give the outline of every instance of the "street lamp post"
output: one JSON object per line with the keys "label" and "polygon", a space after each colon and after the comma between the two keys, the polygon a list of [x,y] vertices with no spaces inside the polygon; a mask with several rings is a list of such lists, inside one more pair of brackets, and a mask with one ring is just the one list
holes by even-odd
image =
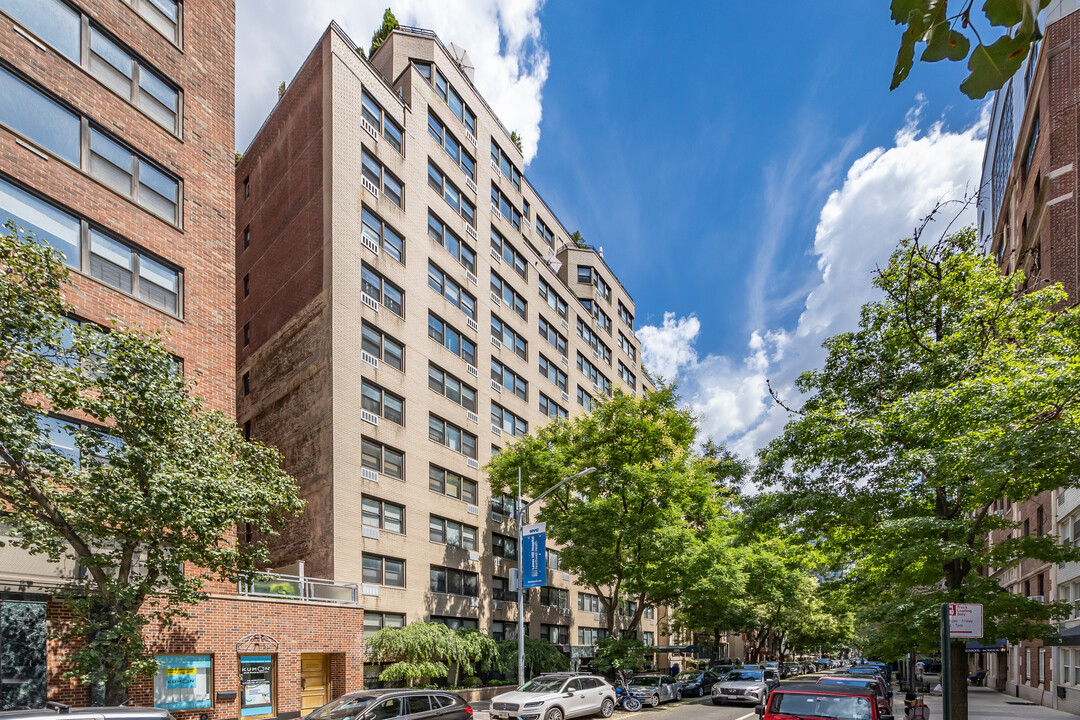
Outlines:
{"label": "street lamp post", "polygon": [[547,489],[537,497],[527,503],[522,503],[521,482],[521,467],[518,471],[517,512],[517,553],[518,567],[517,590],[518,624],[517,634],[518,640],[518,686],[524,685],[525,679],[524,617],[523,566],[523,530],[529,506],[533,505],[569,481],[589,474],[595,471],[596,467],[590,467],[564,479]]}

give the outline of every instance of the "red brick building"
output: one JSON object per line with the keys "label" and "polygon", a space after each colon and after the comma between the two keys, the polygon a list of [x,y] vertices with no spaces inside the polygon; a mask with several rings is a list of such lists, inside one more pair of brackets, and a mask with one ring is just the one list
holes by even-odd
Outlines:
{"label": "red brick building", "polygon": [[[83,322],[167,331],[167,342],[209,407],[234,415],[236,403],[235,346],[234,41],[235,9],[233,0],[0,0],[0,222],[12,219],[65,253],[74,284],[69,298]],[[291,717],[362,683],[362,615],[356,586],[319,582],[300,577],[268,576],[251,585],[215,584],[210,600],[191,609],[191,618],[148,638],[166,667],[157,679],[132,688],[137,704],[169,703],[174,712],[222,718]],[[53,588],[79,575],[73,563],[51,564],[9,546],[0,550],[0,629],[4,630],[3,706],[36,705],[48,698],[72,704],[88,704],[90,690],[62,680],[64,648],[44,642],[44,629],[63,622],[63,610],[49,597]],[[61,434],[73,424],[55,417],[53,430]]]}

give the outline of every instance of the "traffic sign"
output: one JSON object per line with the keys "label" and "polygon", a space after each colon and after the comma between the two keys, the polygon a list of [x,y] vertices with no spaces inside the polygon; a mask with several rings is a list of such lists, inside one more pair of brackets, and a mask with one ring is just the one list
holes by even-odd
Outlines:
{"label": "traffic sign", "polygon": [[950,632],[950,638],[962,638],[975,639],[983,637],[983,604],[953,603],[948,605],[948,609]]}

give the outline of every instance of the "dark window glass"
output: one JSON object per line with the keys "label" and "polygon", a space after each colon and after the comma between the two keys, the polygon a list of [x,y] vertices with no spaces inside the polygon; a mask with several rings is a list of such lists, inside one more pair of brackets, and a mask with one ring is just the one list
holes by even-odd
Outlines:
{"label": "dark window glass", "polygon": [[80,165],[80,142],[81,122],[79,117],[4,68],[0,67],[0,113],[0,122],[65,160],[75,165]]}

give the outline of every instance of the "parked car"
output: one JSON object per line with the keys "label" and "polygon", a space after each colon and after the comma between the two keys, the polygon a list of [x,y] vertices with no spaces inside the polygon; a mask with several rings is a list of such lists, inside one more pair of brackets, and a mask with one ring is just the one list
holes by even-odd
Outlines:
{"label": "parked car", "polygon": [[31,710],[20,710],[0,711],[0,720],[56,720],[62,712],[64,717],[69,716],[83,720],[175,720],[170,712],[162,708],[121,706],[105,707],[68,707],[50,703],[46,708]]}
{"label": "parked car", "polygon": [[590,675],[570,673],[552,673],[538,676],[513,691],[496,695],[491,702],[490,717],[494,720],[559,720],[595,714],[607,719],[613,714],[615,706],[615,689],[602,678]]}
{"label": "parked car", "polygon": [[720,676],[710,670],[703,671],[689,671],[681,673],[676,678],[682,685],[681,691],[684,696],[694,695],[701,697],[710,692],[713,686],[720,680]]}
{"label": "parked car", "polygon": [[794,677],[803,674],[803,669],[800,663],[794,662],[789,662],[784,664],[781,674],[781,678]]}
{"label": "parked car", "polygon": [[717,664],[709,667],[709,672],[711,672],[719,677],[722,677],[738,667],[732,664]]}
{"label": "parked car", "polygon": [[876,700],[885,714],[892,714],[892,700],[893,694],[882,677],[868,678],[861,678],[853,676],[825,676],[818,679],[817,684],[830,685],[839,685],[849,687],[863,687],[870,688],[876,691]]}
{"label": "parked car", "polygon": [[[343,695],[309,713],[303,720],[388,720],[402,716],[418,715],[423,713],[423,717],[441,720],[471,720],[474,711],[461,697],[453,693],[434,690],[380,689],[355,691]],[[113,720],[129,720],[126,718],[117,718]]]}
{"label": "parked car", "polygon": [[879,720],[893,720],[893,716],[882,712],[875,700],[873,689],[844,686],[824,686],[812,683],[787,683],[773,690],[766,701],[757,705],[754,711],[765,720],[778,720],[792,718]]}
{"label": "parked car", "polygon": [[735,669],[713,687],[710,699],[715,706],[730,702],[760,704],[766,700],[771,690],[780,684],[776,671],[768,669]]}
{"label": "parked car", "polygon": [[748,664],[742,666],[741,669],[752,670],[760,670],[765,669],[763,664]]}
{"label": "parked car", "polygon": [[628,688],[631,696],[639,699],[642,703],[656,707],[662,702],[682,699],[682,685],[676,678],[669,675],[651,674],[636,675],[628,682]]}
{"label": "parked car", "polygon": [[883,671],[879,667],[867,665],[858,665],[847,669],[846,674],[850,676],[867,677],[880,677],[888,682]]}
{"label": "parked car", "polygon": [[883,662],[869,661],[863,664],[864,666],[875,667],[879,669],[886,681],[891,683],[892,669],[891,665]]}

